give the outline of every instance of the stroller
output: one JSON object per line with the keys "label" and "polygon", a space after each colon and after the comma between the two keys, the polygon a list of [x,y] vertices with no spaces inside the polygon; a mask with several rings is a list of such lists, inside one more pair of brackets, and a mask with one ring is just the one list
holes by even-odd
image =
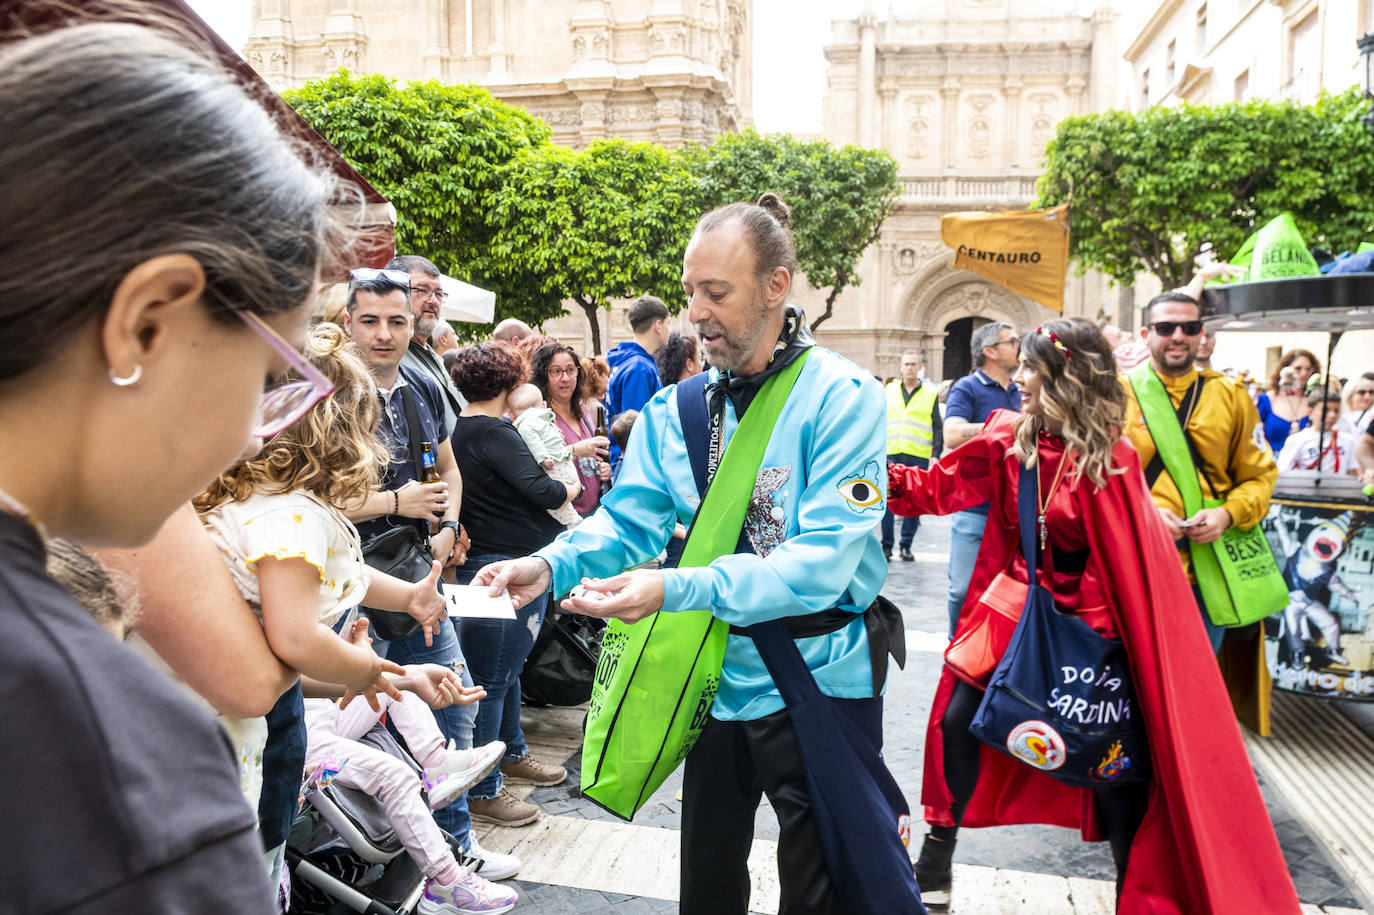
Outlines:
{"label": "stroller", "polygon": [[[363,792],[333,783],[317,788],[309,778],[305,790],[306,799],[288,837],[286,855],[292,878],[290,911],[313,915],[342,915],[353,912],[369,915],[409,915],[416,911],[427,881],[397,838],[380,803]],[[398,758],[418,772],[422,770],[391,733],[380,723],[359,740]],[[461,851],[451,836],[447,838],[457,856]]]}

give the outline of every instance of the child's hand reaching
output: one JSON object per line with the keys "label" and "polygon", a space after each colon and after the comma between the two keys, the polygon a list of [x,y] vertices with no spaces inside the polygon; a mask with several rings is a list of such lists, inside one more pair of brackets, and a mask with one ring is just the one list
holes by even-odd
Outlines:
{"label": "child's hand reaching", "polygon": [[541,462],[541,466],[546,470],[550,470],[554,468],[555,462],[551,459],[546,459]]}
{"label": "child's hand reaching", "polygon": [[402,699],[400,692],[385,673],[406,675],[406,669],[373,653],[368,632],[369,624],[366,618],[360,618],[353,624],[347,640],[354,646],[365,649],[370,654],[371,662],[365,672],[360,671],[357,680],[344,681],[345,691],[339,702],[339,708],[344,709],[357,695],[362,695],[374,711],[382,711],[376,696],[378,692],[384,692],[398,700]]}
{"label": "child's hand reaching", "polygon": [[406,609],[409,614],[421,623],[425,636],[425,646],[431,646],[433,642],[433,634],[444,617],[446,606],[444,598],[437,587],[443,566],[439,561],[432,561],[430,575],[420,581],[413,584],[411,597]]}
{"label": "child's hand reaching", "polygon": [[396,685],[413,693],[433,709],[440,709],[454,704],[469,705],[485,697],[485,689],[479,686],[464,687],[455,671],[438,664],[406,665],[406,676],[396,680]]}

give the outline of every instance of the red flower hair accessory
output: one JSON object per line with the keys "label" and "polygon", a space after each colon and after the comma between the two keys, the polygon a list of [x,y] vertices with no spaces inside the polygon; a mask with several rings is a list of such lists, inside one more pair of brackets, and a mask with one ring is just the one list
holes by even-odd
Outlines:
{"label": "red flower hair accessory", "polygon": [[1053,343],[1056,348],[1064,354],[1066,360],[1072,358],[1072,350],[1067,347],[1060,341],[1057,333],[1048,331],[1042,326],[1036,328],[1036,333],[1047,338]]}

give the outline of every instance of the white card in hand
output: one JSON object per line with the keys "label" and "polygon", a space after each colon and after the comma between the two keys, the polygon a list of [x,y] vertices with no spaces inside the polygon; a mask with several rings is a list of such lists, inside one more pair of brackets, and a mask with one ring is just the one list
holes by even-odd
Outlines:
{"label": "white card in hand", "polygon": [[443,582],[442,587],[449,616],[454,617],[499,619],[515,619],[515,612],[509,595],[505,592],[495,597],[490,596],[488,586],[458,585]]}

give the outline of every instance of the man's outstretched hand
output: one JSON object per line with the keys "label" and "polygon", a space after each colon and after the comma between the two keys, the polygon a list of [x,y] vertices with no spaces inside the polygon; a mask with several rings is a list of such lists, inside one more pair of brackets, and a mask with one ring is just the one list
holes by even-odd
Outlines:
{"label": "man's outstretched hand", "polygon": [[604,579],[583,579],[580,589],[575,589],[569,597],[561,602],[562,609],[575,613],[602,618],[614,618],[629,623],[634,623],[661,610],[664,599],[663,577],[658,569],[639,569]]}
{"label": "man's outstretched hand", "polygon": [[551,583],[551,569],[544,560],[533,557],[524,557],[490,564],[480,569],[473,580],[473,584],[488,586],[490,595],[494,597],[508,591],[517,610],[547,592]]}

